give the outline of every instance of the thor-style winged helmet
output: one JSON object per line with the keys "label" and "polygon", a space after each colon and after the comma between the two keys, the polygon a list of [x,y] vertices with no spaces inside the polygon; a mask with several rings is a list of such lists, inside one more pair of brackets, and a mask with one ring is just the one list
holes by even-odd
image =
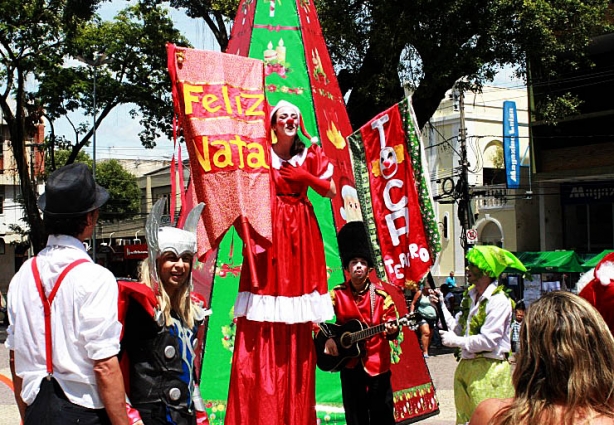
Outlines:
{"label": "thor-style winged helmet", "polygon": [[151,282],[155,293],[159,294],[159,286],[160,282],[157,267],[157,259],[165,252],[173,252],[179,257],[187,253],[193,255],[197,254],[197,245],[196,232],[199,219],[205,204],[201,202],[191,210],[186,219],[182,229],[169,226],[161,226],[161,220],[166,202],[166,198],[161,198],[154,205],[146,221],[146,235],[148,247],[148,259]]}

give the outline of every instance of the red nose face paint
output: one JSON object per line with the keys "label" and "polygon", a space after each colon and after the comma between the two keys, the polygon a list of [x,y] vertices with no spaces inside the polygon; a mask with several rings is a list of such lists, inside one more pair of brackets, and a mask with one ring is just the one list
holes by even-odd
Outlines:
{"label": "red nose face paint", "polygon": [[293,126],[295,122],[294,118],[291,117],[286,120],[286,125]]}

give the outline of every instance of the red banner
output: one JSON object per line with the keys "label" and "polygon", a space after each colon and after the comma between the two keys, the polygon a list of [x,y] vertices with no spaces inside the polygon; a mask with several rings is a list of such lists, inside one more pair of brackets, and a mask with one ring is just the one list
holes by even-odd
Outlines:
{"label": "red banner", "polygon": [[205,202],[203,216],[204,232],[198,231],[199,251],[201,255],[218,246],[225,232],[234,224],[249,233],[249,238],[264,248],[270,245],[271,232],[270,183],[270,151],[266,133],[266,114],[264,90],[263,63],[258,60],[215,52],[191,49],[168,45],[168,66],[172,82],[176,113],[180,119],[190,158],[191,177],[197,202]]}
{"label": "red banner", "polygon": [[433,262],[420,205],[413,165],[407,149],[409,145],[398,105],[396,105],[381,113],[360,129],[360,136],[362,140],[370,189],[370,194],[377,237],[388,282],[402,288],[420,281],[429,270]]}

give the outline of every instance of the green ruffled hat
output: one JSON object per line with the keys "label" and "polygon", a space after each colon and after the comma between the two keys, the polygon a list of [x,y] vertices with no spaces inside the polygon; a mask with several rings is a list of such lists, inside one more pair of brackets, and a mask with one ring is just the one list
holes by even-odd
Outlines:
{"label": "green ruffled hat", "polygon": [[525,272],[526,268],[516,256],[507,250],[491,245],[479,245],[481,246],[476,246],[469,250],[466,257],[469,262],[475,265],[481,270],[491,277],[497,278],[507,267],[511,267],[520,271]]}

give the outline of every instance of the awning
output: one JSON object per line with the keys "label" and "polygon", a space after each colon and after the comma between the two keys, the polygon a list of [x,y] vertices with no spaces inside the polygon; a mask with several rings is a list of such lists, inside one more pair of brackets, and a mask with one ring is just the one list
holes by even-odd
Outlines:
{"label": "awning", "polygon": [[[528,272],[535,274],[540,273],[562,273],[585,272],[581,265],[581,260],[575,251],[542,251],[540,252],[524,252],[516,253],[516,255],[525,266]],[[508,272],[513,274],[513,271]]]}
{"label": "awning", "polygon": [[582,263],[582,268],[585,270],[589,270],[597,266],[598,263],[608,254],[614,252],[614,250],[605,250],[600,253],[586,261]]}

